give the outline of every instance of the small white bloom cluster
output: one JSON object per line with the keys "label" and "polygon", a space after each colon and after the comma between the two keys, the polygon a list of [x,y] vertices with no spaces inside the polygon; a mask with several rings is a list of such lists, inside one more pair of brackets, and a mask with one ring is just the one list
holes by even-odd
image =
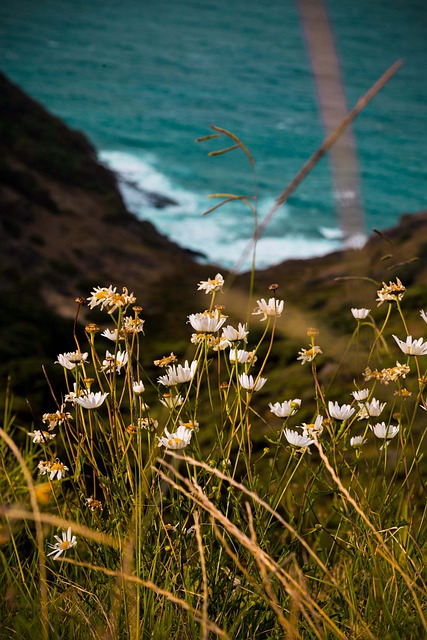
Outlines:
{"label": "small white bloom cluster", "polygon": [[62,477],[64,477],[69,468],[57,459],[55,462],[44,461],[40,461],[38,465],[39,473],[40,475],[44,475],[49,474],[49,479],[51,480],[55,479],[61,480]]}
{"label": "small white bloom cluster", "polygon": [[123,286],[122,293],[117,293],[117,288],[111,285],[108,287],[95,287],[88,299],[88,305],[90,309],[100,306],[100,309],[108,308],[108,313],[111,314],[119,308],[121,307],[125,307],[136,302],[136,298],[133,293],[129,293],[127,288]]}

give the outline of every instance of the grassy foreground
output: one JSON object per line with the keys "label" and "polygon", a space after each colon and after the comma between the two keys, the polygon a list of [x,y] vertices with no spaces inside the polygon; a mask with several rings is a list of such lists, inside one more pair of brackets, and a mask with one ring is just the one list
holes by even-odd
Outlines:
{"label": "grassy foreground", "polygon": [[[317,329],[309,328],[295,359],[301,363],[312,391],[310,403],[283,394],[264,403],[275,340],[277,319],[287,311],[274,286],[247,317],[229,319],[220,303],[224,280],[220,274],[197,285],[207,296],[206,310],[187,316],[190,355],[186,361],[174,354],[160,354],[154,365],[144,361],[143,314],[132,292],[96,286],[87,300],[89,308],[104,313],[106,330],[88,323],[83,339],[75,332],[73,350],[58,355],[56,366],[64,370],[63,390],[52,389],[52,405],[28,428],[15,423],[11,405],[7,402],[0,442],[1,560],[1,638],[145,639],[236,638],[420,638],[426,636],[426,487],[423,479],[424,423],[427,342],[410,337],[410,321],[404,314],[405,287],[398,279],[378,289],[376,302],[384,308],[383,324],[378,328],[369,309],[348,309],[350,337],[339,366],[330,373],[329,385],[317,378],[317,363],[325,356]],[[359,375],[348,388],[344,369],[350,360],[359,364]],[[401,333],[393,338],[387,330],[392,317],[401,321]],[[253,433],[263,434],[265,448],[253,447]],[[344,375],[339,398],[332,394]],[[300,421],[298,411],[311,416],[308,422]],[[85,300],[76,300],[78,312]]]}

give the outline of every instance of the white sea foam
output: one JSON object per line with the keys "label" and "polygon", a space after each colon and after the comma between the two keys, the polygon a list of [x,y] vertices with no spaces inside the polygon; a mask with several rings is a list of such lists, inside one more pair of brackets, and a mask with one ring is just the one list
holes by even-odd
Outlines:
{"label": "white sea foam", "polygon": [[[140,218],[152,222],[160,232],[181,246],[202,254],[201,260],[223,267],[244,271],[251,268],[252,250],[251,241],[253,229],[253,220],[250,212],[246,216],[243,205],[234,203],[227,206],[227,212],[219,210],[206,216],[201,216],[202,212],[218,202],[207,199],[206,195],[190,191],[175,183],[157,167],[157,160],[153,154],[136,155],[120,151],[102,151],[98,158],[118,175],[120,190],[128,208]],[[306,237],[293,233],[268,235],[268,227],[265,233],[259,240],[256,249],[256,268],[265,268],[291,258],[305,258],[323,255],[340,247],[339,238]],[[176,201],[177,205],[170,205],[159,209],[152,204],[144,192],[153,192]],[[260,203],[260,214],[268,213],[274,201],[271,197]]]}

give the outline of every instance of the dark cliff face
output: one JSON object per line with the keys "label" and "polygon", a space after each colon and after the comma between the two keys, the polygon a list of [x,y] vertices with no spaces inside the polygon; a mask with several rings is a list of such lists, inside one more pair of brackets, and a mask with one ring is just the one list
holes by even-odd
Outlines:
{"label": "dark cliff face", "polygon": [[76,306],[73,299],[77,296],[88,296],[93,286],[126,286],[134,292],[155,327],[160,331],[165,320],[165,311],[179,303],[182,308],[182,323],[185,328],[185,314],[194,309],[189,295],[186,301],[179,291],[194,291],[194,284],[205,269],[196,264],[190,254],[159,234],[150,223],[140,221],[127,211],[117,187],[115,175],[97,161],[95,150],[83,134],[72,130],[0,74],[0,293],[2,300],[0,319],[0,375],[4,378],[11,370],[15,380],[34,379],[35,371],[41,375],[41,364],[53,359],[59,351],[72,347],[72,321]]}
{"label": "dark cliff face", "polygon": [[5,287],[9,281],[36,279],[46,301],[63,296],[61,311],[66,314],[66,299],[70,296],[83,294],[89,284],[110,284],[113,277],[120,284],[138,289],[145,296],[155,280],[174,273],[178,269],[190,270],[195,265],[189,255],[155,231],[151,224],[139,221],[127,211],[117,188],[115,176],[97,161],[95,150],[81,133],[72,131],[0,74],[0,177],[1,185],[0,208],[1,241],[0,262],[0,286]]}

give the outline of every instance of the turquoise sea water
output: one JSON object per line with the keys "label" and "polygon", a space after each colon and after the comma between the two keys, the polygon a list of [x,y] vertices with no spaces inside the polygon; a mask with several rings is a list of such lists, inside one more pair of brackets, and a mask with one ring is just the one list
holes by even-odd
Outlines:
{"label": "turquoise sea water", "polygon": [[[74,128],[83,130],[97,147],[100,158],[122,174],[122,190],[131,208],[181,245],[204,252],[210,261],[230,267],[238,260],[252,233],[252,217],[240,206],[229,206],[202,219],[200,213],[214,203],[205,196],[213,192],[253,193],[252,176],[244,155],[239,152],[209,159],[207,153],[214,145],[194,143],[196,137],[209,133],[210,123],[230,129],[246,143],[255,159],[262,216],[324,137],[297,4],[289,0],[195,2],[191,0],[42,0],[18,0],[0,8],[0,67],[18,84]],[[427,208],[427,32],[427,5],[421,0],[400,1],[329,0],[326,4],[334,32],[349,108],[397,58],[404,58],[404,66],[359,117],[354,127],[359,158],[366,231],[393,225],[401,214]],[[258,266],[270,265],[290,257],[305,257],[330,251],[340,245],[328,159],[324,158],[270,223],[258,246]],[[174,197],[179,205],[160,210],[149,207],[135,185]]]}

